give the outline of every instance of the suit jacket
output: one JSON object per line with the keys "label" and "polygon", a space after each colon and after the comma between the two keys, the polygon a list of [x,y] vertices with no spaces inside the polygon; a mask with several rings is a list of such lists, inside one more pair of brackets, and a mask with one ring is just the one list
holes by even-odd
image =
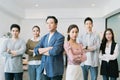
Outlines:
{"label": "suit jacket", "polygon": [[50,50],[49,51],[49,56],[43,55],[42,56],[41,62],[42,60],[40,67],[39,66],[40,73],[43,73],[44,68],[46,71],[46,75],[49,77],[53,77],[59,75],[63,75],[64,69],[63,53],[64,49],[63,47],[64,43],[64,36],[58,32],[56,31],[51,38],[49,42],[49,45],[48,43],[49,33],[42,37],[42,38],[39,43],[34,49],[35,54],[38,55],[38,53],[39,55],[38,48],[42,48],[49,47],[49,46],[54,47]]}

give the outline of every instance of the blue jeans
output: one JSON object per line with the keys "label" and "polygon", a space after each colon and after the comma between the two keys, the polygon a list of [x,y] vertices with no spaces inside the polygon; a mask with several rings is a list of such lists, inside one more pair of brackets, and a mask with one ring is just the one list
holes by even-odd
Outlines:
{"label": "blue jeans", "polygon": [[110,76],[103,75],[103,80],[109,80],[109,79],[110,78],[110,80],[116,80],[118,79],[114,77],[109,77]]}
{"label": "blue jeans", "polygon": [[40,80],[40,75],[38,70],[37,72],[37,68],[41,65],[28,65],[28,68],[29,80]]}
{"label": "blue jeans", "polygon": [[19,73],[11,73],[5,72],[5,80],[24,80],[22,79],[23,77],[23,72]]}
{"label": "blue jeans", "polygon": [[84,80],[88,80],[88,73],[90,69],[91,76],[91,80],[97,80],[98,72],[98,67],[92,67],[87,65],[83,65],[85,66],[82,66],[83,78]]}

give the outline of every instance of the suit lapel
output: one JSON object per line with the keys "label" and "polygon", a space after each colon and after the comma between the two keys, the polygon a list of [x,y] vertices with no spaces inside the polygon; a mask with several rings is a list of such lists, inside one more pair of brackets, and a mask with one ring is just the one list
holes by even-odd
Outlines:
{"label": "suit lapel", "polygon": [[45,47],[48,47],[48,41],[49,35],[48,33],[45,39]]}

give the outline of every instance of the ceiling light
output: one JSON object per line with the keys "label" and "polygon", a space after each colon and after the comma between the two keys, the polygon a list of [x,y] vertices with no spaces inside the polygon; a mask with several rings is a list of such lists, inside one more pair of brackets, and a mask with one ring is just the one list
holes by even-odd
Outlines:
{"label": "ceiling light", "polygon": [[95,7],[95,4],[93,3],[90,5],[93,7]]}
{"label": "ceiling light", "polygon": [[35,7],[39,7],[39,4],[35,4]]}

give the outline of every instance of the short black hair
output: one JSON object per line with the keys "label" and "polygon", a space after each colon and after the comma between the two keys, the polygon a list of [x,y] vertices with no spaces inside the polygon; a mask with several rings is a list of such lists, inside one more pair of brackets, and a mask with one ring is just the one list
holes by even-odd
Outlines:
{"label": "short black hair", "polygon": [[20,33],[20,26],[17,24],[12,24],[10,28],[11,31],[13,28],[17,28]]}
{"label": "short black hair", "polygon": [[93,22],[93,21],[91,17],[87,17],[86,19],[85,17],[84,23],[85,25],[86,21],[91,21],[92,24]]}
{"label": "short black hair", "polygon": [[57,18],[54,16],[48,16],[46,20],[46,21],[51,18],[55,20],[54,21],[57,25],[58,21]]}

